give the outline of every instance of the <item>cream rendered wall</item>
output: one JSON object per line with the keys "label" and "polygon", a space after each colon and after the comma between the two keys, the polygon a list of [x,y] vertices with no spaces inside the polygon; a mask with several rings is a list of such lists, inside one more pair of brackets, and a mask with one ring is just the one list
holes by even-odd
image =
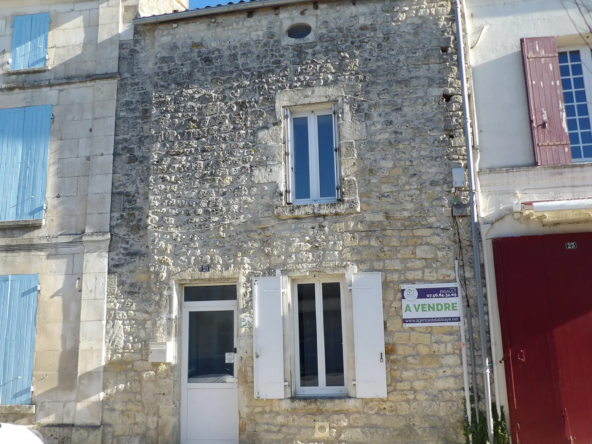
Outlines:
{"label": "cream rendered wall", "polygon": [[551,212],[541,214],[513,212],[514,203],[542,200],[573,199],[592,196],[592,164],[581,164],[540,167],[534,165],[534,159],[520,45],[520,37],[556,36],[558,47],[586,46],[579,34],[591,39],[574,3],[555,0],[495,1],[468,0],[468,27],[471,50],[471,65],[479,133],[478,160],[478,202],[486,281],[495,396],[498,403],[508,409],[504,364],[499,362],[503,354],[492,243],[495,238],[592,231],[590,211]]}
{"label": "cream rendered wall", "polygon": [[520,38],[543,36],[578,36],[577,24],[580,32],[588,33],[574,3],[555,0],[488,1],[472,0],[467,3],[469,19],[468,23],[470,44],[475,46],[471,51],[473,77],[479,126],[479,131],[481,154],[479,164],[481,169],[534,165],[534,160],[523,70],[520,48]]}

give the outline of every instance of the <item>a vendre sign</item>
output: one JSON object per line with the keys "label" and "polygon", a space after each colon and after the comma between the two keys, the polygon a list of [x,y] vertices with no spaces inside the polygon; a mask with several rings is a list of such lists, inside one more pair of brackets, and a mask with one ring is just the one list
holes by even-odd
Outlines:
{"label": "a vendre sign", "polygon": [[457,284],[427,284],[401,285],[402,300],[403,324],[404,327],[447,326],[456,326],[460,325],[460,306],[461,302]]}

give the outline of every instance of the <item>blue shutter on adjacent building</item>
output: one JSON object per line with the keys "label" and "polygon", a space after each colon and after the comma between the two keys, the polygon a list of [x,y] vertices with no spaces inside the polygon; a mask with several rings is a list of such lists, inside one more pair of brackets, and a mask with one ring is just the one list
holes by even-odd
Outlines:
{"label": "blue shutter on adjacent building", "polygon": [[11,66],[11,70],[16,70],[36,68],[41,68],[46,66],[47,54],[47,44],[50,18],[49,13],[18,16],[14,17],[12,35]]}
{"label": "blue shutter on adjacent building", "polygon": [[0,221],[42,219],[44,212],[48,157],[51,122],[51,105],[42,106],[0,110]]}
{"label": "blue shutter on adjacent building", "polygon": [[31,392],[33,369],[39,277],[38,275],[13,275],[11,276],[0,276],[0,405],[26,405],[31,403]]}

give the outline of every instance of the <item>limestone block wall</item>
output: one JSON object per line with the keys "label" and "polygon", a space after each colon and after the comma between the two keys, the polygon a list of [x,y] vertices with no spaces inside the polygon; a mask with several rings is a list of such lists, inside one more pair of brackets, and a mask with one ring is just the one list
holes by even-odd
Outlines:
{"label": "limestone block wall", "polygon": [[[21,2],[17,5],[0,6],[0,83],[27,83],[61,79],[65,77],[84,77],[96,74],[117,73],[120,13],[120,0],[98,0],[100,1],[58,2],[48,4],[39,1]],[[23,74],[11,72],[9,62],[11,51],[13,17],[19,15],[36,14],[50,12],[50,20],[48,38],[48,50],[47,71]]]}
{"label": "limestone block wall", "polygon": [[[313,443],[314,421],[328,421],[334,433],[326,442],[369,443],[462,443],[463,394],[459,328],[444,327],[403,329],[401,316],[400,285],[405,283],[454,281],[454,259],[459,250],[451,214],[451,166],[464,161],[459,83],[456,63],[453,12],[449,1],[372,1],[362,2],[328,1],[209,17],[156,25],[136,26],[134,40],[121,45],[111,218],[112,242],[110,252],[103,415],[103,443],[178,443],[180,404],[180,369],[178,364],[149,364],[148,341],[180,340],[179,291],[183,283],[215,282],[223,278],[239,283],[239,316],[252,316],[251,277],[339,272],[349,267],[383,273],[388,399],[254,400],[253,395],[252,329],[239,329],[239,403],[241,443]],[[311,103],[319,90],[340,102],[339,133],[342,172],[360,203],[323,216],[296,208],[287,211],[282,204],[283,158],[281,107],[290,101]],[[287,25],[306,21],[314,31],[303,43],[285,38]],[[201,273],[201,264],[209,264],[211,272]],[[467,221],[460,221],[465,233],[469,231]]]}
{"label": "limestone block wall", "polygon": [[36,227],[16,228],[5,221],[1,231],[0,248],[0,275],[39,274],[40,289],[38,299],[33,380],[32,406],[15,415],[8,407],[0,406],[0,421],[44,425],[67,424],[100,424],[101,412],[103,347],[109,218],[111,202],[111,174],[115,109],[116,79],[33,89],[8,87],[0,99],[0,108],[18,108],[27,106],[52,105],[52,118],[49,147],[46,196],[45,225]]}

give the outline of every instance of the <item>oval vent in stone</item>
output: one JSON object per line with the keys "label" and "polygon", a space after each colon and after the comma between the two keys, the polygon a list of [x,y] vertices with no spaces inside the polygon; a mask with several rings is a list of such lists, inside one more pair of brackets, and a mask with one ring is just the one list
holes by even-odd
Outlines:
{"label": "oval vent in stone", "polygon": [[288,28],[287,33],[290,38],[299,39],[305,38],[307,36],[311,33],[312,29],[310,25],[306,24],[294,24]]}

